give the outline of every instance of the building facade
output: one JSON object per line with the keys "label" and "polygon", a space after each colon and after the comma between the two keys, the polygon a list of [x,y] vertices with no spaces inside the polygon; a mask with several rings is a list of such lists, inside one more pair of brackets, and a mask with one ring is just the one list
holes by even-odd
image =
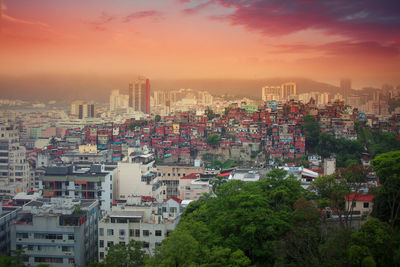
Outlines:
{"label": "building facade", "polygon": [[146,114],[150,113],[150,80],[144,77],[140,76],[134,81],[136,82],[129,84],[129,106],[131,109],[132,107],[134,111],[140,111]]}
{"label": "building facade", "polygon": [[13,250],[24,249],[25,259],[25,263],[31,266],[35,266],[41,263],[53,266],[79,266],[86,265],[96,260],[98,251],[97,244],[98,219],[99,215],[98,208],[98,200],[87,200],[54,198],[52,199],[39,199],[24,205],[19,215],[19,217],[11,227],[11,247]]}
{"label": "building facade", "polygon": [[101,210],[104,211],[108,211],[111,209],[111,205],[113,201],[113,183],[114,175],[113,171],[105,171],[104,165],[94,164],[89,168],[75,169],[74,165],[63,166],[48,167],[44,175],[39,178],[39,188],[42,192],[43,197],[67,197],[81,199],[95,199],[99,201]]}

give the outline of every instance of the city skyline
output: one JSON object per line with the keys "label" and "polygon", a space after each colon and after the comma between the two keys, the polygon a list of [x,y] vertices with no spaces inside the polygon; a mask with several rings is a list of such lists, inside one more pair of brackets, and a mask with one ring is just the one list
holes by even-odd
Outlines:
{"label": "city skyline", "polygon": [[[350,77],[355,87],[372,86],[380,87],[385,83],[400,84],[399,68],[400,20],[398,15],[400,6],[394,1],[379,3],[372,1],[338,1],[334,3],[307,1],[284,2],[276,1],[187,1],[183,0],[153,1],[58,1],[40,0],[34,5],[24,0],[9,1],[2,0],[0,56],[0,75],[4,77],[59,76],[85,76],[88,84],[94,77],[103,76],[129,75],[133,77],[142,73],[153,79],[260,79],[272,77],[306,77],[337,85],[340,79]],[[32,85],[33,89],[46,87],[46,78]]]}

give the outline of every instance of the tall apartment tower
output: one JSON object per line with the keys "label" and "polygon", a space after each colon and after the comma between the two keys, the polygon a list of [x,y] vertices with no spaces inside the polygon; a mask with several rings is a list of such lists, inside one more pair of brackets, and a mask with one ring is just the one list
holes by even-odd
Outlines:
{"label": "tall apartment tower", "polygon": [[26,159],[26,150],[24,146],[20,145],[19,140],[19,135],[18,130],[14,126],[0,120],[0,184],[8,186],[18,186],[17,192],[27,190],[29,185],[30,171],[29,164]]}
{"label": "tall apartment tower", "polygon": [[289,99],[291,96],[295,96],[297,92],[296,91],[296,83],[290,82],[286,83],[283,83],[281,86],[281,98],[289,100]]}
{"label": "tall apartment tower", "polygon": [[70,114],[73,115],[78,116],[79,119],[88,118],[93,118],[95,114],[94,115],[95,111],[94,104],[89,104],[83,101],[76,101],[71,104]]}
{"label": "tall apartment tower", "polygon": [[340,90],[342,94],[345,101],[347,101],[348,96],[349,98],[351,87],[351,80],[349,79],[342,79],[340,82]]}
{"label": "tall apartment tower", "polygon": [[140,76],[134,81],[136,82],[129,84],[129,107],[133,108],[136,111],[140,111],[146,114],[150,113],[150,80],[144,77]]}

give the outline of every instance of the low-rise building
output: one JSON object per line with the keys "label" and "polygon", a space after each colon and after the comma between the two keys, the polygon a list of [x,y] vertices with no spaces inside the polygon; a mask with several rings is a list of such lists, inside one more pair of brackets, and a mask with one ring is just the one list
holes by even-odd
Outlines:
{"label": "low-rise building", "polygon": [[346,205],[346,207],[351,207],[351,205],[353,205],[352,210],[355,212],[360,212],[361,216],[369,217],[372,211],[373,207],[373,201],[374,195],[360,194],[354,193],[345,197]]}
{"label": "low-rise building", "polygon": [[114,171],[106,171],[104,165],[94,164],[87,168],[76,169],[74,165],[64,166],[58,166],[48,167],[44,175],[40,177],[39,188],[42,191],[43,197],[66,197],[84,199],[98,199],[100,203],[100,207],[102,211],[110,211],[113,200],[113,181]]}
{"label": "low-rise building", "polygon": [[83,200],[77,199],[54,198],[50,199],[40,199],[30,202],[23,206],[17,220],[11,225],[11,250],[23,249],[26,256],[25,263],[31,266],[43,263],[52,266],[70,266],[75,265],[80,266],[89,264],[97,259],[97,240],[98,218],[99,214],[98,209],[98,201],[94,199]]}
{"label": "low-rise building", "polygon": [[99,222],[99,261],[103,260],[111,246],[118,244],[126,244],[133,240],[139,241],[143,242],[143,248],[146,253],[152,254],[155,247],[161,245],[162,240],[168,236],[169,232],[175,229],[180,219],[180,215],[182,210],[181,204],[181,200],[174,198],[169,199],[161,204],[155,203],[152,198],[135,196],[137,197],[129,197],[126,203],[113,206],[112,211],[108,212]]}
{"label": "low-rise building", "polygon": [[0,204],[0,254],[6,254],[10,253],[11,243],[11,226],[12,222],[16,220],[19,212],[21,209],[21,207],[4,207]]}

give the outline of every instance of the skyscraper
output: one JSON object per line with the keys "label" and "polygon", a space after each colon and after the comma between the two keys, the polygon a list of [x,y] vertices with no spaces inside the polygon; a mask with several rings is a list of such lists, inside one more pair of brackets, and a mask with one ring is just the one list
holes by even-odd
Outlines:
{"label": "skyscraper", "polygon": [[349,98],[351,87],[351,80],[349,79],[342,79],[340,82],[340,90],[342,94],[345,101],[346,103],[348,96]]}
{"label": "skyscraper", "polygon": [[144,77],[140,76],[135,80],[134,84],[129,84],[129,107],[133,108],[136,111],[140,111],[146,114],[150,114],[150,84],[149,79],[148,79]]}
{"label": "skyscraper", "polygon": [[94,112],[95,114],[94,104],[89,104],[83,101],[76,101],[71,104],[70,115],[76,116],[80,119],[87,118],[92,118],[95,116]]}

